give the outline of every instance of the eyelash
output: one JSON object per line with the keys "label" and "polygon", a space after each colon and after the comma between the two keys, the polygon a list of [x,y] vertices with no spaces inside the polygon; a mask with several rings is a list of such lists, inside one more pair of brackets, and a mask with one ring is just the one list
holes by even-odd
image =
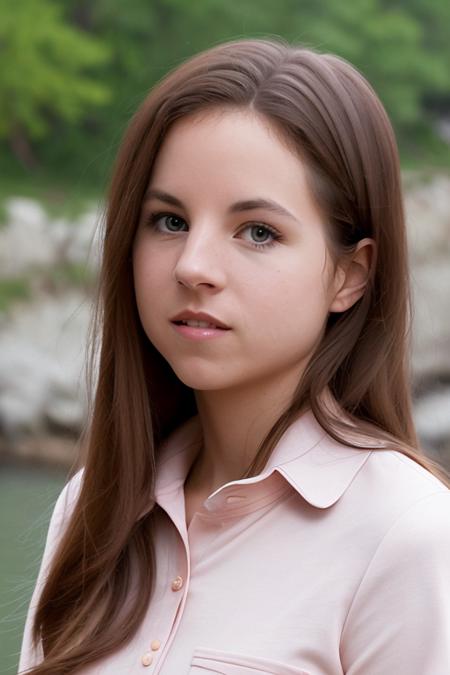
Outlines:
{"label": "eyelash", "polygon": [[[253,247],[260,250],[263,249],[268,248],[274,245],[282,239],[282,235],[276,230],[274,228],[263,223],[256,222],[254,223],[250,223],[243,227],[240,231],[253,227],[258,227],[264,229],[272,235],[273,239],[269,242],[262,243],[258,244],[250,241],[248,243]],[[167,218],[172,217],[184,222],[184,219],[172,213],[162,212],[153,212],[148,214],[145,222],[157,231],[157,221],[164,217]]]}

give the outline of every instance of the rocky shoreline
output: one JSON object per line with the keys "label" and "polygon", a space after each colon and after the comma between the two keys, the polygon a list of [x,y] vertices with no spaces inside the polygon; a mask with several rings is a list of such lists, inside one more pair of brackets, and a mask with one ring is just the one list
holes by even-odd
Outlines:
{"label": "rocky shoreline", "polygon": [[[102,208],[95,206],[73,222],[51,218],[37,202],[21,198],[11,198],[4,204],[5,222],[0,227],[0,457],[15,457],[20,461],[36,461],[69,467],[77,454],[78,440],[86,418],[87,400],[84,371],[91,302],[99,256],[99,243],[102,225]],[[414,384],[415,419],[421,442],[429,454],[450,466],[450,174],[437,174],[426,179],[412,175],[405,176],[405,202],[407,215],[412,286],[414,303],[412,361]]]}

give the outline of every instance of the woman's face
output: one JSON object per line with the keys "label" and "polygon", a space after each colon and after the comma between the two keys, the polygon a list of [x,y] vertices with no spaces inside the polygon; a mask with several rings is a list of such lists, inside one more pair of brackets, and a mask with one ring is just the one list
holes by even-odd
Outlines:
{"label": "woman's face", "polygon": [[[321,217],[307,185],[304,165],[280,140],[265,120],[250,112],[226,111],[205,113],[178,121],[170,130],[157,157],[150,180],[133,249],[134,281],[139,315],[148,338],[167,361],[182,382],[196,390],[213,390],[260,385],[269,387],[275,379],[298,380],[322,332],[337,287],[338,275],[333,275]],[[180,329],[170,319],[187,309],[212,315],[231,329],[216,331],[212,336],[204,329]]]}

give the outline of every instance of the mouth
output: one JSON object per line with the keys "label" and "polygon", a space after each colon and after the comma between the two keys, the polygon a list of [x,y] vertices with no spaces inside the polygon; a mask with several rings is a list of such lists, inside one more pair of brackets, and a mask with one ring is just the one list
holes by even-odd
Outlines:
{"label": "mouth", "polygon": [[224,327],[215,325],[215,324],[204,321],[198,320],[179,320],[175,321],[172,321],[173,324],[183,326],[188,326],[192,328],[212,329],[217,330],[221,330],[225,331],[231,329]]}
{"label": "mouth", "polygon": [[170,318],[173,325],[182,328],[184,327],[188,329],[218,330],[222,331],[231,329],[231,327],[225,323],[214,314],[210,314],[204,311],[199,311],[199,308],[195,308],[186,308]]}

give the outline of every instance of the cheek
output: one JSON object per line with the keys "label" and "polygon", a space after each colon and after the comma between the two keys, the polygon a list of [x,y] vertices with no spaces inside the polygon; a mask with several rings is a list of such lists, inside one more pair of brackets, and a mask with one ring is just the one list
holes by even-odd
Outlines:
{"label": "cheek", "polygon": [[303,357],[310,352],[320,337],[328,312],[327,301],[322,273],[321,265],[307,266],[305,261],[300,268],[296,259],[296,265],[290,268],[283,267],[276,275],[272,276],[272,282],[259,289],[255,288],[255,296],[258,300],[250,311],[254,321],[252,328],[262,326],[257,341],[259,352],[271,354],[273,358],[282,360]]}
{"label": "cheek", "polygon": [[322,270],[317,264],[313,265],[295,260],[293,265],[286,264],[280,267],[271,274],[261,279],[254,278],[250,287],[244,289],[247,297],[246,304],[251,314],[257,314],[273,332],[280,328],[291,325],[304,325],[309,322],[314,323],[323,319],[323,315],[327,313],[327,301]]}
{"label": "cheek", "polygon": [[162,263],[161,256],[156,256],[154,250],[149,247],[140,246],[133,251],[133,277],[136,302],[139,316],[145,332],[152,342],[158,342],[158,334],[162,323],[155,320],[159,312],[167,306],[167,294],[169,286],[167,275],[167,266]]}
{"label": "cheek", "polygon": [[153,298],[158,298],[162,288],[167,288],[167,279],[168,269],[167,262],[163,261],[161,256],[157,254],[153,247],[146,246],[142,242],[133,250],[133,273],[136,296],[138,300],[150,296]]}

